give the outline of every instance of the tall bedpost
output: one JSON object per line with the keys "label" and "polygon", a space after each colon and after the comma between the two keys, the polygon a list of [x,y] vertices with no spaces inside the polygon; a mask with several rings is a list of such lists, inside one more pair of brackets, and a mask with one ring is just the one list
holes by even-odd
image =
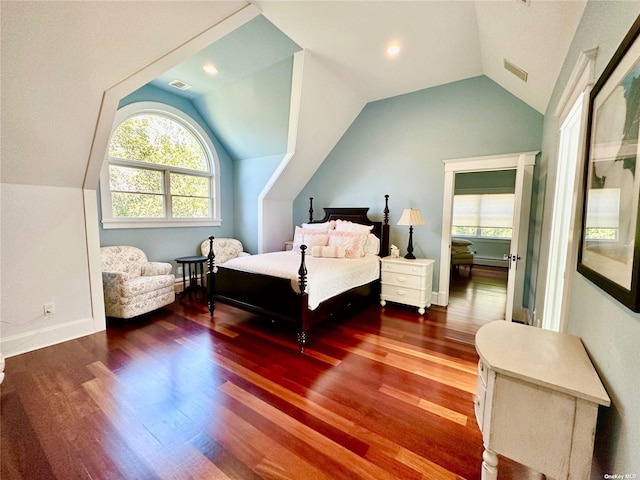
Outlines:
{"label": "tall bedpost", "polygon": [[382,236],[380,250],[380,257],[389,256],[390,238],[389,213],[389,209],[388,204],[389,196],[388,194],[384,196],[385,198],[385,207],[383,211],[384,215],[384,219],[382,227],[382,231],[381,236]]}
{"label": "tall bedpost", "polygon": [[305,262],[305,258],[307,246],[303,244],[300,246],[301,258],[300,266],[298,272],[300,294],[303,298],[303,304],[302,316],[300,324],[300,330],[297,334],[297,340],[300,349],[300,353],[303,353],[306,342],[306,334],[308,319],[307,320],[308,311],[306,299],[307,295],[306,291],[307,283],[307,270]]}
{"label": "tall bedpost", "polygon": [[309,200],[309,205],[310,203],[309,210],[309,221],[310,223],[313,222],[313,197],[310,197]]}
{"label": "tall bedpost", "polygon": [[213,245],[214,236],[209,236],[209,251],[207,259],[207,265],[208,289],[207,294],[208,306],[211,316],[213,317],[215,308],[215,304],[213,296],[215,291],[215,256],[214,252]]}

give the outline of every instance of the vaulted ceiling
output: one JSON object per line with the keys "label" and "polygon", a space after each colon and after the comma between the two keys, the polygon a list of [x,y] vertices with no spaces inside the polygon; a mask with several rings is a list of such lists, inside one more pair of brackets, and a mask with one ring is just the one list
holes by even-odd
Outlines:
{"label": "vaulted ceiling", "polygon": [[[300,47],[310,51],[368,101],[373,101],[484,74],[538,111],[544,113],[561,67],[585,7],[586,1],[546,0],[395,1],[286,1],[258,0],[253,2],[270,22],[292,41],[280,38],[261,23],[257,23],[253,35],[243,37],[245,41],[235,42],[221,40],[201,55],[173,69],[162,81],[179,73],[181,80],[199,86],[186,96],[199,95],[203,86],[203,58],[211,58],[220,69],[218,81],[229,81],[278,61],[291,53],[293,41]],[[528,80],[524,81],[505,68],[505,60],[526,72]],[[400,48],[399,54],[392,58],[385,52],[388,45],[395,42]],[[248,52],[246,40],[251,38],[256,48]]]}

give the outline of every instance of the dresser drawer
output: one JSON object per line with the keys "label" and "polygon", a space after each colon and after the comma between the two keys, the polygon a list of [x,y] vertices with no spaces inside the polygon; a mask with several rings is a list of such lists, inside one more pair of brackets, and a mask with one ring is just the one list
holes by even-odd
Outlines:
{"label": "dresser drawer", "polygon": [[426,287],[426,278],[421,276],[398,273],[393,272],[383,271],[381,275],[381,282],[384,284],[388,284],[408,288],[422,289]]}
{"label": "dresser drawer", "polygon": [[387,262],[383,261],[381,268],[382,272],[387,272],[410,275],[424,275],[426,272],[427,265],[423,264],[413,264],[401,263]]}
{"label": "dresser drawer", "polygon": [[481,359],[478,363],[478,377],[486,389],[487,382],[488,370],[488,369]]}
{"label": "dresser drawer", "polygon": [[484,413],[486,393],[486,384],[483,384],[482,377],[478,374],[477,387],[477,391],[474,397],[474,410],[478,426],[481,432],[483,431],[483,427]]}

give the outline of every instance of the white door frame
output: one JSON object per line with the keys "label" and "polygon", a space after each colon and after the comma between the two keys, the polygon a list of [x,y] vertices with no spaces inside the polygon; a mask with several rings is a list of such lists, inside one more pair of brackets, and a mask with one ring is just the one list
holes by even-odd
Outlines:
{"label": "white door frame", "polygon": [[[545,286],[543,301],[543,315],[537,321],[543,328],[562,332],[566,331],[566,314],[568,308],[572,274],[577,264],[579,230],[582,223],[582,212],[579,207],[584,188],[582,181],[586,140],[586,126],[590,93],[595,81],[595,64],[597,53],[596,48],[581,52],[555,112],[560,122],[559,136],[554,194],[550,215],[552,219],[550,232]],[[564,225],[562,231],[558,230],[558,225]],[[570,166],[565,164],[570,160],[574,163]],[[571,139],[567,136],[572,128]]]}
{"label": "white door frame", "polygon": [[[536,155],[540,152],[535,151],[502,155],[443,160],[445,170],[444,183],[443,214],[441,253],[438,300],[438,305],[448,306],[449,292],[450,266],[450,254],[453,200],[456,173],[508,170],[517,170],[521,176],[532,173],[525,170],[533,170]],[[511,255],[525,257],[527,237],[521,234],[518,245],[511,245],[510,250]],[[529,204],[529,202],[522,202],[523,191],[516,191],[516,205]],[[505,312],[505,319],[511,320],[512,311]],[[519,222],[513,227],[519,229],[523,222]],[[513,304],[513,297],[510,303]]]}

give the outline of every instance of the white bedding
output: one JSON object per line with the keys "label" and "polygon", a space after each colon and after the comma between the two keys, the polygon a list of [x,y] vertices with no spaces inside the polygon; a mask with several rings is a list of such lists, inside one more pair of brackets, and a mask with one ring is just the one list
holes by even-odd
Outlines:
{"label": "white bedding", "polygon": [[[309,309],[313,310],[323,301],[348,290],[366,284],[379,278],[380,274],[380,261],[377,255],[366,255],[360,258],[319,258],[308,255],[304,258],[307,269],[307,288]],[[235,258],[224,263],[224,267],[239,270],[264,274],[289,279],[295,291],[299,293],[298,272],[301,254],[291,251],[280,251],[262,254]]]}

